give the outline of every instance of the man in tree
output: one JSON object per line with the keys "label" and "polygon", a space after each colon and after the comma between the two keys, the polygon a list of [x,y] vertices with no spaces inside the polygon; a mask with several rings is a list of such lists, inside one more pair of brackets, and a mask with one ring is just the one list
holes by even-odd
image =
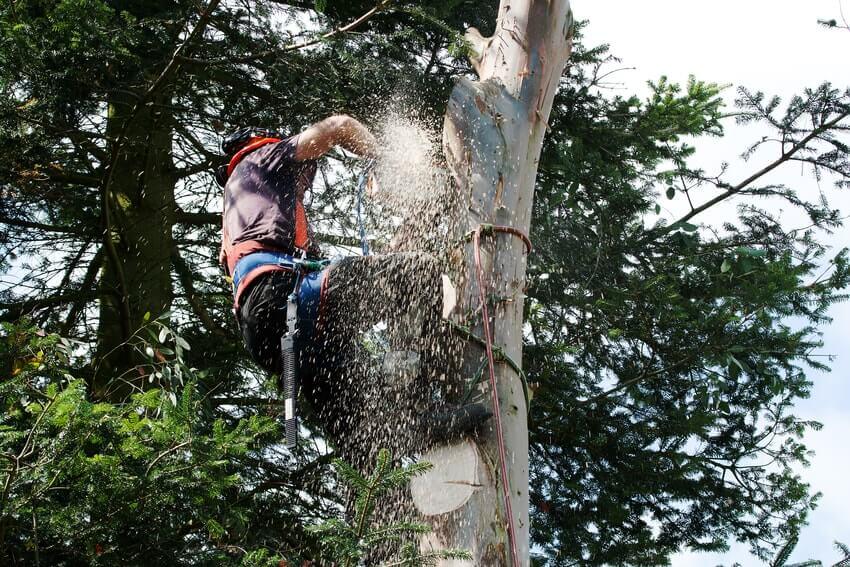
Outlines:
{"label": "man in tree", "polygon": [[[283,371],[281,338],[288,333],[287,312],[290,294],[297,294],[298,331],[295,342],[298,373],[307,396],[324,427],[335,437],[347,434],[358,420],[353,412],[367,413],[363,385],[354,383],[364,372],[355,372],[357,336],[382,321],[405,330],[390,335],[404,338],[389,347],[407,351],[415,341],[420,357],[420,370],[425,360],[433,362],[426,351],[437,351],[442,302],[441,272],[433,258],[422,254],[401,254],[348,258],[306,275],[302,259],[319,259],[322,253],[309,227],[304,202],[305,192],[311,187],[316,171],[316,161],[337,145],[362,157],[376,157],[377,141],[364,125],[349,116],[332,116],[291,137],[260,128],[244,128],[226,137],[221,146],[230,161],[218,171],[217,179],[224,187],[223,238],[220,259],[233,284],[235,311],[246,347],[254,360],[267,371],[279,374]],[[444,438],[469,432],[490,415],[479,403],[452,410],[425,414],[415,408],[415,399],[427,384],[412,383],[402,403],[417,432],[430,431],[429,437]],[[426,374],[419,370],[418,377],[427,381]]]}

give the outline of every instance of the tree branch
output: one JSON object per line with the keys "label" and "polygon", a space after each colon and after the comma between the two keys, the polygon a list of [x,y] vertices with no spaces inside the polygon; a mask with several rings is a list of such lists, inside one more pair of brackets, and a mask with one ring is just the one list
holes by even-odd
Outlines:
{"label": "tree branch", "polygon": [[187,446],[191,443],[192,439],[190,439],[169,448],[159,454],[148,466],[145,471],[145,478],[149,475],[154,466],[161,460],[168,455],[174,452],[178,451],[182,448]]}
{"label": "tree branch", "polygon": [[186,298],[192,309],[207,329],[215,335],[223,338],[227,334],[218,326],[202,303],[198,300],[194,286],[191,270],[182,257],[177,246],[172,246],[172,261],[179,280],[186,294]]}
{"label": "tree branch", "polygon": [[93,230],[77,227],[49,225],[47,224],[19,219],[15,219],[4,216],[0,218],[0,224],[22,228],[41,230],[48,232],[70,234],[83,236],[92,234]]}
{"label": "tree branch", "polygon": [[222,219],[222,214],[219,212],[189,212],[179,208],[176,212],[175,219],[177,223],[191,226],[202,227],[210,225],[221,225]]}
{"label": "tree branch", "polygon": [[377,5],[356,19],[342,27],[338,28],[314,38],[292,44],[276,49],[268,50],[247,56],[235,58],[225,58],[217,60],[207,60],[184,58],[180,61],[203,65],[243,64],[270,58],[281,55],[285,53],[302,49],[315,45],[339,35],[346,33],[356,28],[368,20],[377,13],[384,9],[393,0],[381,0]]}
{"label": "tree branch", "polygon": [[788,150],[783,152],[780,157],[760,170],[736,185],[730,187],[723,193],[694,209],[670,225],[661,230],[649,233],[650,238],[657,238],[675,230],[677,226],[687,222],[694,217],[722,201],[740,192],[787,161],[792,160],[793,156],[805,148],[807,144],[824,132],[831,129],[844,119],[850,116],[850,111],[846,111],[830,121],[823,124],[811,132],[800,141],[796,143]]}
{"label": "tree branch", "polygon": [[182,168],[176,170],[174,174],[179,180],[211,169],[214,165],[213,160],[206,160],[201,162]]}
{"label": "tree branch", "polygon": [[[103,263],[104,253],[104,248],[100,247],[92,259],[87,270],[81,285],[81,290],[86,290],[92,288],[96,277]],[[63,336],[67,336],[75,324],[79,313],[88,300],[79,299],[74,301],[67,317],[61,328],[60,333]]]}
{"label": "tree branch", "polygon": [[43,298],[23,300],[18,302],[0,303],[0,310],[5,310],[6,314],[0,315],[0,321],[13,321],[18,319],[23,315],[38,309],[66,304],[75,301],[90,301],[96,298],[97,294],[90,290],[79,290],[63,294],[57,294]]}
{"label": "tree branch", "polygon": [[98,178],[92,176],[64,171],[58,164],[49,164],[45,173],[49,180],[61,183],[65,183],[84,186],[84,187],[95,188],[99,187],[100,181]]}

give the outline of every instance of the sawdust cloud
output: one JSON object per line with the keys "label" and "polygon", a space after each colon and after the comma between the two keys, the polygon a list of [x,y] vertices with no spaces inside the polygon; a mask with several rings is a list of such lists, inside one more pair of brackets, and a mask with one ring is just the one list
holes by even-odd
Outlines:
{"label": "sawdust cloud", "polygon": [[[466,386],[461,369],[463,342],[443,319],[443,275],[448,275],[458,285],[458,274],[463,274],[460,236],[467,209],[449,174],[442,155],[440,131],[411,110],[395,106],[372,123],[381,149],[372,172],[374,181],[365,198],[368,235],[372,245],[373,256],[348,258],[335,266],[328,295],[336,300],[328,307],[336,328],[327,330],[339,338],[341,364],[327,378],[334,383],[324,395],[326,406],[315,408],[337,453],[360,470],[369,471],[380,448],[388,448],[398,460],[414,459],[434,443],[434,414],[460,402]],[[386,519],[408,519],[416,516],[406,490],[395,494]],[[382,552],[378,549],[373,560],[378,560]]]}

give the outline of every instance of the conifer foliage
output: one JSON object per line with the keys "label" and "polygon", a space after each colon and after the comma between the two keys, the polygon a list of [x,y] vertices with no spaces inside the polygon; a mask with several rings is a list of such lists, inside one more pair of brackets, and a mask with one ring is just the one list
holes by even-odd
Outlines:
{"label": "conifer foliage", "polygon": [[399,543],[400,547],[397,557],[381,564],[389,566],[405,566],[434,565],[441,559],[471,559],[470,553],[462,550],[442,550],[424,554],[420,552],[418,542],[411,537],[429,533],[432,529],[425,524],[406,521],[383,524],[376,524],[374,517],[377,506],[381,503],[382,497],[406,487],[411,479],[429,469],[431,463],[421,462],[393,469],[390,452],[383,448],[378,454],[373,473],[368,478],[342,460],[335,460],[334,469],[347,488],[355,494],[354,513],[350,520],[342,519],[332,519],[311,527],[310,531],[321,537],[322,561],[345,567],[362,564],[373,550],[389,543]]}
{"label": "conifer foliage", "polygon": [[[260,503],[244,490],[250,481],[237,463],[256,458],[263,446],[278,440],[279,429],[272,418],[256,415],[234,422],[207,418],[196,388],[198,374],[184,365],[180,354],[162,354],[167,349],[154,338],[137,343],[151,354],[150,367],[184,375],[185,385],[173,391],[150,389],[121,404],[90,401],[84,382],[72,374],[75,344],[55,335],[45,334],[30,326],[4,323],[0,357],[5,377],[0,386],[0,449],[2,488],[0,495],[0,547],[5,565],[125,564],[243,564],[247,557],[268,556],[269,544],[258,543],[271,533],[251,534]],[[163,327],[150,323],[159,332]]]}
{"label": "conifer foliage", "polygon": [[[471,73],[460,32],[473,25],[487,36],[495,24],[496,2],[445,1],[159,0],[16,0],[0,3],[0,309],[3,372],[0,387],[0,562],[24,564],[268,564],[284,558],[294,565],[325,553],[356,565],[373,537],[407,538],[421,529],[414,523],[377,528],[369,521],[377,493],[420,469],[392,469],[386,454],[371,477],[337,464],[339,474],[360,496],[354,517],[339,517],[346,504],[332,471],[333,440],[305,444],[292,453],[279,445],[278,395],[240,347],[229,288],[217,268],[221,196],[211,177],[221,133],[250,124],[294,131],[337,111],[368,120],[407,91],[422,118],[439,122],[455,76]],[[605,89],[615,59],[605,46],[586,46],[580,35],[554,104],[539,169],[533,212],[522,364],[532,390],[529,430],[533,549],[541,565],[664,564],[676,550],[722,550],[733,540],[745,541],[767,562],[799,531],[818,498],[795,471],[808,459],[804,433],[821,425],[794,416],[793,403],[811,392],[810,370],[828,368],[819,337],[829,306],[844,299],[850,276],[847,254],[825,244],[845,216],[828,201],[832,191],[850,189],[850,92],[845,85],[800,85],[800,95],[784,101],[752,88],[738,88],[735,108],[724,107],[722,86],[693,79],[681,86],[660,77],[646,99]],[[335,244],[353,235],[348,208],[354,189],[338,173],[350,165],[339,155],[319,174],[311,209]],[[733,179],[721,163],[713,171],[693,166],[696,137],[720,137],[731,117],[758,130],[750,148],[741,148],[748,173]],[[819,192],[777,180],[789,167],[819,180]],[[409,548],[398,561],[428,561]],[[793,211],[802,222],[790,224],[778,210]],[[323,435],[306,415],[312,436]],[[721,222],[707,214],[724,207]]]}

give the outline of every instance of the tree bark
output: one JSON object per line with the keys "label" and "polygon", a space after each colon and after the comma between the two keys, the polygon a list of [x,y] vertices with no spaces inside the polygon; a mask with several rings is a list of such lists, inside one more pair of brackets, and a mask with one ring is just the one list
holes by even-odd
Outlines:
{"label": "tree bark", "polygon": [[[573,21],[569,0],[501,0],[495,36],[485,39],[473,28],[466,35],[474,50],[473,63],[480,80],[476,82],[461,78],[450,97],[444,125],[444,150],[457,190],[468,203],[457,236],[467,235],[483,224],[507,225],[528,234],[538,162],[553,99],[571,50]],[[470,440],[447,447],[440,447],[422,457],[436,466],[412,485],[414,502],[435,530],[421,542],[423,550],[453,548],[468,549],[473,555],[472,562],[445,561],[444,565],[496,566],[514,564],[508,530],[514,525],[518,565],[529,564],[529,519],[527,411],[522,380],[509,364],[496,362],[496,378],[507,457],[508,482],[513,514],[512,523],[506,519],[495,420],[491,420],[477,441]],[[497,233],[482,237],[482,264],[488,295],[494,346],[521,365],[522,325],[526,255],[522,239],[507,234]],[[484,337],[472,245],[467,238],[458,278],[460,324],[469,327],[476,336]],[[464,374],[471,376],[481,367],[482,348],[470,340],[464,349]],[[482,382],[478,394],[481,402],[489,404],[491,397],[489,382]]]}
{"label": "tree bark", "polygon": [[[137,351],[124,346],[129,336],[143,324],[145,313],[156,318],[170,307],[173,293],[171,277],[172,229],[175,222],[175,179],[172,155],[172,129],[171,118],[166,111],[150,106],[140,111],[127,130],[125,143],[117,162],[109,197],[111,224],[105,238],[111,238],[119,261],[118,266],[111,256],[106,258],[100,281],[100,302],[97,352],[98,368],[91,391],[95,397],[121,400],[136,386],[144,388],[146,380],[133,369],[145,361]],[[128,118],[136,99],[130,96],[117,95],[110,100],[107,133],[114,137]],[[158,94],[156,101],[162,104],[167,98],[167,94]],[[124,293],[127,297],[128,314],[122,306]]]}

